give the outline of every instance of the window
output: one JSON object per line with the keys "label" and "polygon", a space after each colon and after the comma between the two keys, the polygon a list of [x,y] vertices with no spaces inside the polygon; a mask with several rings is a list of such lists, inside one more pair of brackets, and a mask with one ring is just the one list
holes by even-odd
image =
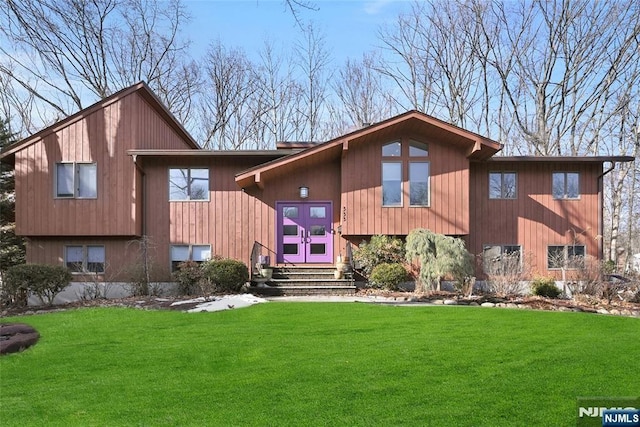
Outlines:
{"label": "window", "polygon": [[209,170],[205,168],[169,168],[169,201],[209,200]]}
{"label": "window", "polygon": [[409,146],[409,156],[412,157],[427,157],[428,155],[428,146],[427,144],[416,141],[410,141]]}
{"label": "window", "polygon": [[385,157],[397,157],[401,156],[401,143],[397,141],[383,145],[382,148],[382,156]]}
{"label": "window", "polygon": [[105,270],[105,250],[104,246],[94,245],[70,245],[65,247],[65,266],[71,271],[75,273],[103,273]]}
{"label": "window", "polygon": [[55,196],[58,198],[97,198],[97,163],[57,163],[55,175]]}
{"label": "window", "polygon": [[201,263],[211,259],[211,249],[210,245],[172,245],[170,249],[171,263],[171,270],[172,272],[176,271],[181,263],[187,261],[193,261],[199,263]]}
{"label": "window", "polygon": [[558,269],[562,268],[573,269],[577,269],[583,267],[586,253],[584,245],[553,245],[548,247],[547,262],[548,260],[548,269]]}
{"label": "window", "polygon": [[[403,197],[404,193],[403,182],[408,179],[408,186],[409,206],[418,206],[422,207],[429,206],[429,183],[430,165],[428,159],[428,144],[413,140],[409,140],[405,143],[408,147],[403,148],[403,143],[399,141],[388,143],[382,146],[382,205],[386,207],[400,207],[404,205]],[[424,160],[418,161],[421,156]],[[408,173],[404,172],[405,167]]]}
{"label": "window", "polygon": [[577,199],[580,197],[579,186],[579,173],[573,172],[554,172],[552,176],[552,193],[554,199]]}
{"label": "window", "polygon": [[515,172],[489,172],[489,199],[516,199],[517,195],[517,176]]}
{"label": "window", "polygon": [[326,218],[326,207],[319,206],[321,207],[310,207],[309,214],[310,218]]}
{"label": "window", "polygon": [[382,192],[383,206],[402,206],[402,163],[398,162],[382,162]]}
{"label": "window", "polygon": [[410,206],[429,206],[429,162],[409,162],[409,186]]}
{"label": "window", "polygon": [[517,273],[521,272],[522,268],[522,253],[521,246],[517,245],[485,245],[483,248],[483,255],[482,259],[484,272],[493,275],[501,275]]}

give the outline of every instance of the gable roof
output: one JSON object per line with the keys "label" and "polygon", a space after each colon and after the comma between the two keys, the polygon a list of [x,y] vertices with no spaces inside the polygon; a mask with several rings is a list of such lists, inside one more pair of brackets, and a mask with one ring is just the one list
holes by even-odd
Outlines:
{"label": "gable roof", "polygon": [[293,168],[306,167],[318,162],[336,158],[349,149],[349,145],[363,142],[369,136],[373,134],[384,137],[396,138],[398,132],[402,131],[430,135],[437,139],[445,140],[449,143],[465,148],[469,159],[484,160],[489,158],[502,149],[502,144],[415,110],[412,110],[383,121],[373,124],[304,150],[298,153],[260,165],[237,174],[235,180],[243,189],[255,184],[262,187],[265,178],[285,173]]}
{"label": "gable roof", "polygon": [[129,95],[137,92],[164,120],[186,143],[192,149],[199,149],[200,147],[182,125],[175,117],[164,105],[144,81],[142,81],[127,88],[121,90],[97,102],[92,105],[45,128],[32,135],[4,148],[0,153],[0,161],[7,163],[14,163],[15,153],[42,139],[46,136],[80,120],[101,109],[120,100]]}

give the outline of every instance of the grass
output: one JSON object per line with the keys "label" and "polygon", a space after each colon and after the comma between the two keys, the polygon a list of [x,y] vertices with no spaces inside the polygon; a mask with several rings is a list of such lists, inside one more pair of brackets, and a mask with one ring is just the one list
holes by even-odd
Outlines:
{"label": "grass", "polygon": [[359,304],[303,303],[268,303],[249,308],[212,313],[188,313],[114,308],[81,309],[2,320],[27,322],[42,334],[39,344],[23,353],[0,357],[0,417],[3,426],[18,425],[108,426],[129,425],[153,426],[164,425],[474,425],[574,425],[577,396],[632,396],[640,394],[638,346],[640,320],[588,314],[452,307],[399,307]]}

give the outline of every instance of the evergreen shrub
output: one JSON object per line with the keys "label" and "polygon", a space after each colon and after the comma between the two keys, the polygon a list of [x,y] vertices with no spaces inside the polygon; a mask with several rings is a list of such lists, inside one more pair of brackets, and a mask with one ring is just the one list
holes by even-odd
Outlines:
{"label": "evergreen shrub", "polygon": [[354,252],[353,256],[355,261],[359,263],[365,275],[369,276],[372,272],[375,266],[384,263],[403,263],[405,255],[405,248],[404,243],[400,238],[384,235],[373,235],[369,242],[362,242],[358,248]]}
{"label": "evergreen shrub", "polygon": [[531,289],[533,295],[541,296],[551,298],[557,298],[561,294],[561,290],[557,287],[553,278],[535,278],[531,284]]}
{"label": "evergreen shrub", "polygon": [[213,291],[218,292],[230,292],[235,293],[240,292],[243,286],[249,280],[249,274],[247,266],[240,261],[232,259],[214,259],[203,264],[203,273],[206,280],[213,285]]}
{"label": "evergreen shrub", "polygon": [[389,290],[398,290],[400,284],[406,281],[408,276],[407,272],[404,266],[398,263],[383,263],[374,267],[372,272],[369,278],[369,282],[372,287],[377,287]]}
{"label": "evergreen shrub", "polygon": [[14,303],[20,305],[26,305],[26,298],[30,292],[38,296],[42,302],[52,306],[55,296],[68,286],[72,279],[71,273],[66,267],[53,265],[39,264],[21,264],[9,268],[4,275],[3,289]]}

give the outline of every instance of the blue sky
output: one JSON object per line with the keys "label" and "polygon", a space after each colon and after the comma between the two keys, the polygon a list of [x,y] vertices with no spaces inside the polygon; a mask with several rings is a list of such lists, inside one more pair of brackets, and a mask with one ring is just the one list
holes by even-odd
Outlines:
{"label": "blue sky", "polygon": [[[195,57],[199,57],[203,53],[210,42],[219,38],[226,48],[240,47],[251,57],[255,57],[266,39],[271,39],[276,47],[290,49],[300,36],[300,29],[291,13],[287,10],[283,0],[186,0],[185,4],[192,16],[192,21],[189,27],[188,34],[193,42],[192,50]],[[314,25],[324,34],[326,47],[336,66],[342,64],[349,57],[355,59],[360,58],[364,52],[373,50],[380,44],[376,33],[381,25],[395,21],[399,13],[410,9],[412,3],[407,0],[376,0],[372,1],[350,0],[317,0],[311,2],[319,9],[316,11],[301,9],[300,17],[303,22],[313,21]]]}

